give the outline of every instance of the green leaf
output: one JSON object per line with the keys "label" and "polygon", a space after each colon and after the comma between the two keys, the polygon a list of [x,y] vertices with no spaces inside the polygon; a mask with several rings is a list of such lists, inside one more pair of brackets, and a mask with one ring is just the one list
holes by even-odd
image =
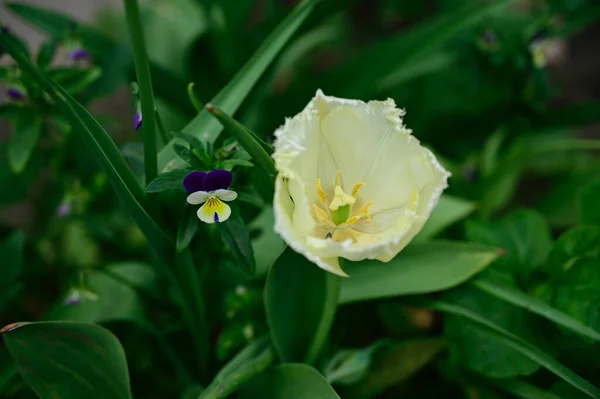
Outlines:
{"label": "green leaf", "polygon": [[[445,319],[445,336],[450,342],[450,353],[453,358],[477,372],[493,378],[504,378],[531,374],[539,368],[539,364],[535,361],[505,345],[486,329],[472,323],[465,323],[461,317],[450,315]],[[530,342],[536,342],[532,329],[534,319],[527,311],[511,306],[505,302],[467,286],[448,293],[446,297],[449,301],[482,316],[499,326]],[[510,279],[507,284],[515,284]]]}
{"label": "green leaf", "polygon": [[359,262],[349,262],[345,264],[345,270],[350,277],[343,280],[341,288],[340,303],[347,303],[396,296],[418,294],[440,291],[459,285],[484,269],[500,255],[498,249],[476,244],[457,242],[440,242],[421,243],[410,245],[389,262],[385,263],[374,260],[367,260]]}
{"label": "green leaf", "polygon": [[[557,275],[556,278],[538,288],[538,293],[544,297],[556,308],[565,312],[591,329],[593,333],[584,334],[596,340],[600,334],[600,319],[598,316],[598,310],[600,306],[600,292],[597,288],[600,283],[600,257],[594,258],[583,258],[571,264],[569,269]],[[575,332],[582,334],[581,329],[577,330],[569,326],[561,324]]]}
{"label": "green leaf", "polygon": [[[499,389],[512,395],[515,397],[525,399],[560,399],[562,398],[549,391],[545,391],[533,385],[527,383],[518,379],[497,379],[489,381]],[[574,399],[573,396],[569,396],[569,399]]]}
{"label": "green leaf", "polygon": [[150,182],[146,188],[146,193],[156,193],[166,191],[184,191],[183,180],[187,174],[191,173],[191,169],[177,169],[161,174]]}
{"label": "green leaf", "polygon": [[226,169],[227,170],[232,171],[235,166],[249,167],[253,167],[255,165],[254,164],[246,160],[240,159],[229,159],[222,162],[221,167],[222,169]]}
{"label": "green leaf", "polygon": [[330,360],[324,371],[327,382],[331,384],[335,383],[345,385],[354,384],[365,377],[372,363],[374,353],[389,344],[389,342],[381,340],[366,348],[358,350],[342,350],[336,353]]}
{"label": "green leaf", "polygon": [[263,210],[249,226],[251,230],[260,230],[259,235],[252,241],[252,245],[255,258],[256,268],[255,276],[258,278],[265,276],[268,271],[285,249],[286,245],[282,238],[274,231],[274,215],[272,206],[264,206]]}
{"label": "green leaf", "polygon": [[[600,333],[557,309],[552,307],[547,303],[535,297],[526,294],[514,287],[506,285],[485,277],[480,277],[471,281],[471,284],[482,291],[494,296],[507,302],[541,316],[578,334],[600,341]],[[578,287],[577,292],[581,293],[581,284],[587,280],[584,280],[572,285]],[[596,276],[598,284],[600,282],[600,274]],[[583,296],[589,300],[592,296]],[[571,287],[571,285],[566,285],[566,287]],[[599,324],[596,328],[600,328]]]}
{"label": "green leaf", "polygon": [[227,221],[218,224],[218,228],[222,239],[226,246],[231,252],[233,256],[245,273],[250,276],[254,276],[256,265],[253,250],[250,239],[249,229],[248,228],[239,214],[239,211],[236,207]]}
{"label": "green leaf", "polygon": [[9,236],[0,246],[0,275],[3,277],[0,280],[0,315],[4,308],[19,292],[24,287],[18,280],[22,273],[25,244],[25,233],[18,231]]}
{"label": "green leaf", "polygon": [[43,128],[43,119],[41,115],[35,113],[35,111],[30,109],[23,109],[16,118],[10,142],[8,148],[8,158],[9,164],[13,172],[18,174],[22,172],[25,168],[29,159],[34,151]]}
{"label": "green leaf", "polygon": [[533,271],[544,263],[552,246],[552,241],[549,227],[544,217],[535,211],[529,210],[514,211],[499,222],[468,221],[466,232],[468,240],[503,248],[506,252],[494,265],[500,270],[527,276]]}
{"label": "green leaf", "polygon": [[240,395],[240,399],[252,399],[257,398],[268,399],[340,399],[331,386],[327,383],[325,379],[318,371],[311,367],[303,364],[285,364],[267,370],[244,386]]}
{"label": "green leaf", "polygon": [[176,249],[178,253],[183,251],[186,247],[187,248],[198,231],[199,229],[199,221],[196,215],[195,209],[191,207],[187,207],[186,211],[184,211],[182,215],[182,219],[179,224],[178,229],[176,243]]}
{"label": "green leaf", "polygon": [[[389,77],[390,71],[394,71],[392,76],[397,75],[409,75],[415,64],[421,63],[454,37],[460,32],[476,24],[486,16],[511,3],[516,0],[503,0],[490,3],[475,2],[452,13],[443,14],[433,21],[429,21],[413,29],[407,33],[403,31],[395,37],[380,42],[372,46],[330,73],[327,80],[331,80],[331,84],[343,89],[339,95],[364,97],[372,94],[379,85],[380,80],[385,83],[385,79],[394,79]],[[355,78],[360,75],[360,79]]]}
{"label": "green leaf", "polygon": [[97,299],[93,300],[82,297],[82,302],[78,304],[67,304],[61,303],[56,306],[45,316],[46,320],[74,321],[92,323],[101,323],[113,321],[130,321],[149,331],[154,330],[145,315],[142,299],[136,289],[149,291],[153,289],[156,277],[154,272],[147,264],[131,262],[125,262],[106,266],[102,269],[90,272],[88,276],[88,284],[90,289],[97,294]]}
{"label": "green leaf", "polygon": [[275,354],[270,341],[267,337],[251,343],[222,368],[217,374],[212,382],[197,399],[211,399],[224,398],[236,391],[245,383],[252,378],[261,373],[275,360]]}
{"label": "green leaf", "polygon": [[42,322],[40,323],[18,323],[5,327],[2,331],[6,346],[17,365],[25,381],[41,399],[104,399],[108,398],[121,399],[131,399],[125,354],[117,338],[109,331],[96,325],[68,322]]}
{"label": "green leaf", "polygon": [[561,235],[551,250],[546,267],[551,273],[558,273],[569,269],[576,261],[586,258],[594,258],[600,256],[600,227],[594,226],[578,226]]}
{"label": "green leaf", "polygon": [[413,240],[413,242],[420,242],[425,241],[437,235],[446,228],[460,220],[465,218],[474,211],[475,205],[473,202],[467,201],[460,198],[447,195],[442,195],[437,205],[434,209],[430,217],[425,224],[422,229]]}
{"label": "green leaf", "polygon": [[582,224],[589,225],[600,225],[600,208],[598,205],[598,198],[600,198],[600,179],[596,179],[584,187],[580,192],[578,197],[580,218]]}
{"label": "green leaf", "polygon": [[50,65],[55,55],[58,45],[59,44],[57,40],[50,40],[52,41],[42,43],[39,50],[37,55],[36,62],[37,66],[42,70],[46,70]]}
{"label": "green leaf", "polygon": [[54,69],[47,72],[48,77],[61,86],[72,95],[76,95],[89,87],[94,82],[100,78],[102,74],[102,69],[98,67],[93,67],[86,69],[77,69],[73,68],[65,69]]}
{"label": "green leaf", "polygon": [[267,319],[274,345],[282,362],[288,362],[301,361],[309,363],[315,361],[322,347],[327,336],[337,303],[337,286],[340,278],[317,267],[301,255],[288,248],[277,260],[268,274],[265,289],[265,303]]}
{"label": "green leaf", "polygon": [[277,173],[274,162],[270,155],[273,153],[272,148],[261,139],[254,133],[219,109],[209,104],[205,107],[216,117],[223,126],[228,134],[229,134],[247,151],[258,166],[262,168],[273,180]]}
{"label": "green leaf", "polygon": [[548,355],[536,347],[525,341],[509,331],[466,308],[461,306],[441,301],[428,301],[427,306],[442,312],[458,316],[465,318],[483,328],[498,341],[529,358],[581,391],[593,398],[600,398],[600,390],[596,387]]}
{"label": "green leaf", "polygon": [[[228,84],[209,102],[229,114],[234,114],[266,69],[311,12],[318,0],[303,0],[288,16],[266,39],[258,50]],[[214,143],[222,130],[220,123],[212,117],[208,111],[204,110],[184,128],[183,132],[188,133],[208,143]],[[164,168],[175,156],[172,148],[173,140],[159,153],[159,168]]]}
{"label": "green leaf", "polygon": [[365,377],[358,383],[346,389],[342,392],[342,397],[350,399],[366,399],[377,397],[382,394],[388,389],[405,381],[433,360],[440,352],[444,348],[444,344],[440,339],[424,338],[420,339],[410,340],[393,345],[387,350],[382,349],[375,357],[373,364]]}
{"label": "green leaf", "polygon": [[32,76],[42,89],[48,93],[70,121],[76,131],[87,145],[90,151],[106,174],[117,194],[140,228],[150,242],[152,247],[165,263],[169,263],[173,246],[172,240],[156,223],[148,213],[147,209],[148,203],[145,194],[113,141],[108,134],[90,114],[62,88],[51,81],[25,57],[18,50],[6,35],[0,35],[0,42],[11,55],[24,72]]}
{"label": "green leaf", "polygon": [[125,14],[133,55],[137,83],[139,88],[139,96],[141,104],[141,111],[143,116],[142,135],[144,146],[144,157],[145,175],[146,181],[151,181],[158,175],[157,156],[157,123],[155,102],[149,63],[140,14],[139,5],[137,0],[124,0]]}

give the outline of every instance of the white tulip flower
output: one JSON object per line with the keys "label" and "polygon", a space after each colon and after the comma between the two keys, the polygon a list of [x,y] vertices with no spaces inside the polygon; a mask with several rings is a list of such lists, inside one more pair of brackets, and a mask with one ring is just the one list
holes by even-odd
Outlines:
{"label": "white tulip flower", "polygon": [[347,276],[339,265],[338,257],[354,261],[373,259],[388,262],[405,247],[422,228],[446,187],[450,173],[444,169],[429,150],[423,147],[402,122],[403,111],[397,108],[394,100],[364,102],[327,96],[319,90],[303,111],[285,122],[276,132],[275,151],[273,155],[278,172],[274,199],[275,229],[291,248],[325,270],[341,276]]}

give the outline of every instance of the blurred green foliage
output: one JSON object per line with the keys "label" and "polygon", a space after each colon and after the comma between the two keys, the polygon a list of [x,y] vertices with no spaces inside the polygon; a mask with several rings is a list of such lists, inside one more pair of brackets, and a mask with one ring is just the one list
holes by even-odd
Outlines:
{"label": "blurred green foliage", "polygon": [[[585,101],[572,101],[569,71],[563,67],[572,41],[583,37],[595,44],[587,29],[600,21],[600,6],[593,0],[428,0],[329,0],[296,2],[283,0],[154,0],[141,3],[141,20],[155,101],[147,104],[148,83],[128,89],[136,77],[123,7],[107,8],[94,25],[72,20],[67,13],[20,3],[7,3],[7,9],[45,34],[46,41],[34,50],[13,32],[1,34],[0,82],[5,98],[0,105],[0,326],[22,320],[51,321],[3,329],[7,349],[0,349],[0,398],[82,398],[197,398],[435,398],[600,398],[600,317],[600,267],[599,148],[600,98],[591,90]],[[273,230],[272,189],[269,154],[275,128],[302,109],[319,87],[329,95],[367,100],[391,98],[408,111],[404,122],[453,174],[449,188],[416,241],[387,265],[369,260],[346,265],[351,278],[340,283],[293,252]],[[231,169],[238,198],[232,218],[225,226],[200,226],[193,209],[186,207],[182,179],[192,169]],[[156,111],[159,177],[144,181],[144,126],[135,133],[130,120],[143,101]],[[220,108],[211,112],[196,108],[201,101]],[[70,53],[81,48],[88,55],[76,60]]]}

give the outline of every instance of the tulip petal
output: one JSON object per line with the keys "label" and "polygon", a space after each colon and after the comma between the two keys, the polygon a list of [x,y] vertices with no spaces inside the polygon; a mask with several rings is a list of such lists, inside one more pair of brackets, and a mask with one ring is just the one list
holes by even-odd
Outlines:
{"label": "tulip petal", "polygon": [[230,171],[220,169],[216,169],[209,172],[204,178],[203,184],[204,184],[205,191],[215,191],[221,189],[226,190],[231,185],[232,181],[232,175]]}
{"label": "tulip petal", "polygon": [[207,173],[200,171],[194,171],[185,176],[183,182],[183,186],[187,192],[193,193],[199,191],[206,191],[204,185],[204,178],[206,177]]}
{"label": "tulip petal", "polygon": [[231,208],[226,204],[221,201],[217,198],[212,197],[211,196],[197,212],[198,218],[203,222],[210,224],[217,222],[224,222],[230,217],[231,213]]}

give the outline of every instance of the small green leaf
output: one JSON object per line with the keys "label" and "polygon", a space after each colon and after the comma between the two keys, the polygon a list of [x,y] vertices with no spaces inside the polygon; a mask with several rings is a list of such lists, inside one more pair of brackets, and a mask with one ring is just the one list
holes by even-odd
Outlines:
{"label": "small green leaf", "polygon": [[600,179],[597,179],[587,185],[580,191],[578,200],[579,202],[579,210],[581,223],[587,225],[600,225],[600,206],[598,206],[598,198],[600,198]]}
{"label": "small green leaf", "polygon": [[[600,283],[600,257],[585,257],[573,262],[569,268],[556,276],[553,280],[539,287],[537,292],[547,299],[556,308],[570,315],[575,319],[589,327],[594,332],[585,334],[596,341],[600,335],[600,319],[597,312],[600,307],[600,292],[597,288]],[[581,334],[583,334],[582,330],[562,323],[561,325]]]}
{"label": "small green leaf", "polygon": [[196,215],[196,211],[191,207],[187,207],[186,211],[182,215],[182,220],[180,221],[177,234],[176,245],[177,252],[182,252],[186,248],[187,248],[198,231],[199,227],[199,221]]}
{"label": "small green leaf", "polygon": [[460,220],[465,218],[474,211],[475,205],[473,202],[467,201],[460,198],[447,195],[442,195],[437,205],[433,211],[430,217],[425,224],[422,229],[413,240],[413,242],[419,242],[428,240],[438,234],[446,228]]}
{"label": "small green leaf", "polygon": [[535,211],[529,210],[520,210],[512,213],[499,222],[468,221],[466,233],[467,238],[472,241],[493,246],[504,249],[505,253],[494,265],[500,270],[527,276],[535,269],[540,267],[545,261],[552,246],[552,241],[549,227],[544,217]]}
{"label": "small green leaf", "polygon": [[254,164],[246,160],[240,159],[230,159],[223,161],[221,165],[221,168],[231,171],[236,166],[248,167],[252,167],[255,165]]}
{"label": "small green leaf", "polygon": [[383,349],[376,354],[372,365],[365,378],[360,381],[355,385],[345,388],[342,393],[344,398],[353,399],[368,399],[379,396],[389,388],[405,381],[433,360],[440,352],[444,347],[444,343],[439,339],[424,338],[424,339],[407,340],[391,346],[387,349]]}
{"label": "small green leaf", "polygon": [[191,169],[177,169],[161,174],[147,185],[146,190],[147,193],[154,193],[166,191],[184,191],[183,180],[187,174],[191,172]]}
{"label": "small green leaf", "polygon": [[248,227],[246,226],[237,209],[233,209],[231,215],[227,221],[217,224],[223,241],[241,267],[247,275],[254,276],[256,265]]}
{"label": "small green leaf", "polygon": [[253,399],[257,398],[266,399],[340,399],[331,386],[327,383],[325,379],[318,371],[311,367],[303,364],[284,364],[267,370],[252,380],[242,388],[240,395],[240,399]]}
{"label": "small green leaf", "polygon": [[29,159],[34,151],[43,128],[43,119],[41,115],[36,114],[34,110],[27,109],[23,109],[19,114],[15,121],[11,138],[8,149],[8,156],[9,164],[14,173],[20,174],[25,168]]}
{"label": "small green leaf", "polygon": [[280,358],[283,362],[306,361],[314,361],[323,345],[329,329],[337,303],[337,293],[336,286],[340,278],[317,267],[301,255],[288,248],[277,260],[268,274],[265,289],[265,302],[267,319],[270,329],[272,338]]}
{"label": "small green leaf", "polygon": [[36,393],[42,399],[104,399],[108,398],[121,399],[131,399],[128,370],[124,351],[116,337],[109,331],[96,325],[68,322],[43,322],[39,323],[16,323],[1,330],[6,346],[18,367],[24,380]]}
{"label": "small green leaf", "polygon": [[142,301],[136,287],[143,291],[153,291],[155,281],[155,272],[147,264],[132,262],[126,262],[109,265],[99,270],[88,273],[88,285],[97,295],[97,299],[93,300],[82,297],[81,303],[73,304],[60,303],[56,306],[46,315],[45,320],[51,320],[72,321],[92,323],[103,323],[113,321],[129,321],[151,332],[153,328],[146,317]]}
{"label": "small green leaf", "polygon": [[477,244],[457,242],[441,242],[420,243],[411,245],[386,264],[375,260],[367,260],[359,262],[346,262],[345,269],[350,277],[342,281],[340,303],[347,303],[396,296],[418,294],[440,291],[459,285],[484,269],[500,255],[498,249]]}
{"label": "small green leaf", "polygon": [[45,70],[49,67],[53,59],[57,49],[58,45],[58,40],[50,40],[52,41],[45,42],[41,45],[37,55],[36,62],[37,65],[40,69]]}
{"label": "small green leaf", "polygon": [[354,384],[363,378],[367,373],[370,367],[374,353],[383,347],[390,344],[386,341],[379,341],[367,348],[359,350],[342,350],[336,353],[330,360],[325,369],[324,374],[329,384],[337,383],[344,385]]}
{"label": "small green leaf", "polygon": [[265,337],[250,344],[223,367],[215,377],[212,383],[201,394],[197,399],[213,399],[224,398],[236,391],[245,383],[252,378],[261,373],[275,360],[275,354],[272,345],[269,339]]}
{"label": "small green leaf", "polygon": [[228,134],[230,134],[250,155],[257,165],[263,169],[270,177],[274,179],[277,173],[274,162],[270,155],[274,152],[271,147],[267,144],[254,133],[219,109],[209,104],[206,107],[219,121],[223,126]]}
{"label": "small green leaf", "polygon": [[558,273],[567,270],[577,261],[584,258],[595,258],[600,256],[600,227],[594,226],[578,226],[561,235],[551,250],[546,267],[550,273]]}
{"label": "small green leaf", "polygon": [[66,68],[54,69],[47,72],[48,76],[72,95],[76,95],[89,87],[94,82],[99,79],[102,74],[101,68],[97,67],[92,67],[87,69]]}

